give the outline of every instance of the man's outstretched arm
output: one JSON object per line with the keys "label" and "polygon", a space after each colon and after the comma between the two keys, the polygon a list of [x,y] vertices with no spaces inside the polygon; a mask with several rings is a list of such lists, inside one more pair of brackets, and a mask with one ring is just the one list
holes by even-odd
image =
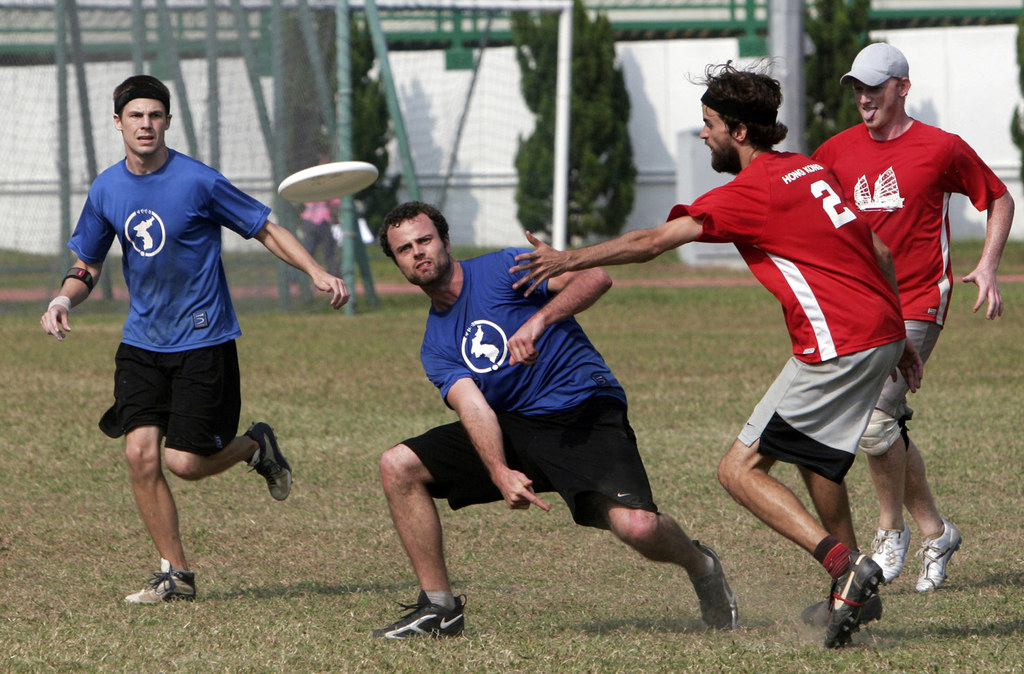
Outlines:
{"label": "man's outstretched arm", "polygon": [[645,262],[654,258],[666,251],[695,240],[701,233],[702,227],[699,221],[690,216],[682,216],[652,228],[634,230],[595,245],[564,251],[558,251],[527,232],[527,240],[536,247],[534,251],[520,254],[516,258],[517,265],[509,269],[513,274],[523,270],[529,272],[513,285],[517,289],[526,286],[524,295],[528,295],[543,281],[569,271],[576,271],[601,266]]}
{"label": "man's outstretched arm", "polygon": [[254,237],[273,254],[286,263],[306,273],[312,280],[314,286],[320,291],[331,295],[330,303],[333,308],[339,309],[350,299],[350,292],[343,280],[328,273],[309,253],[293,234],[286,229],[268,220]]}

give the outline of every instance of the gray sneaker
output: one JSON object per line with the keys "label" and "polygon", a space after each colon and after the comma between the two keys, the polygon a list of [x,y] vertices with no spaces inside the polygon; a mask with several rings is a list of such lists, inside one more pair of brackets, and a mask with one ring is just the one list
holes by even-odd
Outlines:
{"label": "gray sneaker", "polygon": [[249,462],[253,469],[266,480],[270,493],[275,500],[284,501],[290,493],[292,482],[292,472],[288,462],[280,450],[274,431],[269,425],[263,422],[256,422],[244,434],[258,443],[259,451],[253,455]]}
{"label": "gray sneaker", "polygon": [[921,550],[916,555],[922,559],[923,568],[915,589],[919,592],[928,592],[939,588],[947,578],[946,567],[952,556],[960,547],[962,540],[959,530],[950,522],[943,519],[944,529],[942,535],[936,538],[927,539],[923,542]]}
{"label": "gray sneaker", "polygon": [[161,570],[155,573],[149,582],[149,586],[124,598],[127,604],[157,604],[174,600],[182,600],[191,601],[195,599],[196,593],[196,584],[194,572],[190,572],[172,567],[169,561],[161,558]]}
{"label": "gray sneaker", "polygon": [[872,558],[883,571],[884,577],[883,583],[887,584],[899,576],[903,569],[910,542],[910,535],[909,528],[905,523],[902,531],[897,529],[878,529],[872,544]]}
{"label": "gray sneaker", "polygon": [[699,600],[702,619],[708,627],[727,630],[736,629],[739,625],[738,607],[736,599],[726,579],[723,567],[717,554],[709,547],[694,540],[693,544],[702,552],[713,560],[713,569],[697,578],[692,580],[694,588]]}

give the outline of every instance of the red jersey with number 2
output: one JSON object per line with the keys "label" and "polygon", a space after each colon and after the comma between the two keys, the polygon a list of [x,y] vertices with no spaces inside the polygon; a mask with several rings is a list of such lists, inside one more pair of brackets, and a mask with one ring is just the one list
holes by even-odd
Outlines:
{"label": "red jersey with number 2", "polygon": [[668,220],[688,214],[702,221],[701,242],[733,242],[757,279],[781,302],[795,357],[807,363],[819,362],[903,339],[906,333],[896,296],[877,263],[869,227],[842,199],[838,181],[830,169],[799,153],[766,152],[755,157],[732,181],[701,196],[691,205],[675,205]]}

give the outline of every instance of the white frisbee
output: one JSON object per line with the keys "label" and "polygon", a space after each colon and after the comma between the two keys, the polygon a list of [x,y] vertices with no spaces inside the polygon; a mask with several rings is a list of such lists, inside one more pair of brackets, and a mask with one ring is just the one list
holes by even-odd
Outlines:
{"label": "white frisbee", "polygon": [[343,161],[317,165],[294,173],[279,183],[278,192],[283,198],[294,203],[322,201],[351,195],[371,185],[378,178],[378,172],[375,166],[367,162],[359,161]]}

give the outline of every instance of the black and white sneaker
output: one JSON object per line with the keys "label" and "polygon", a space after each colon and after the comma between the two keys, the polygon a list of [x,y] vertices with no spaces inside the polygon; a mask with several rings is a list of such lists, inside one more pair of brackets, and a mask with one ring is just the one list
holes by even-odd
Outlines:
{"label": "black and white sneaker", "polygon": [[193,601],[196,596],[196,586],[195,573],[172,567],[169,561],[161,558],[161,570],[153,575],[146,588],[125,597],[126,604],[158,604],[174,600]]}
{"label": "black and white sneaker", "polygon": [[853,633],[859,630],[865,605],[877,594],[877,589],[884,577],[881,567],[869,556],[856,551],[851,551],[849,569],[840,578],[833,580],[830,596],[830,608],[824,645],[828,648],[838,648],[850,643]]}
{"label": "black and white sneaker", "polygon": [[249,462],[253,469],[266,480],[270,493],[275,500],[284,501],[290,493],[292,482],[292,472],[288,462],[283,455],[279,447],[274,431],[266,422],[256,422],[244,434],[258,443],[259,451],[253,455]]}
{"label": "black and white sneaker", "polygon": [[713,561],[713,569],[692,581],[699,600],[702,619],[709,628],[730,630],[738,628],[739,624],[738,605],[735,597],[726,579],[722,565],[718,556],[711,548],[694,540],[693,544]]}
{"label": "black and white sneaker", "polygon": [[404,609],[412,611],[399,620],[383,628],[373,630],[372,636],[376,638],[405,639],[424,637],[449,637],[463,635],[465,596],[455,597],[456,606],[451,609],[432,604],[424,591],[421,591],[415,604],[399,604]]}

